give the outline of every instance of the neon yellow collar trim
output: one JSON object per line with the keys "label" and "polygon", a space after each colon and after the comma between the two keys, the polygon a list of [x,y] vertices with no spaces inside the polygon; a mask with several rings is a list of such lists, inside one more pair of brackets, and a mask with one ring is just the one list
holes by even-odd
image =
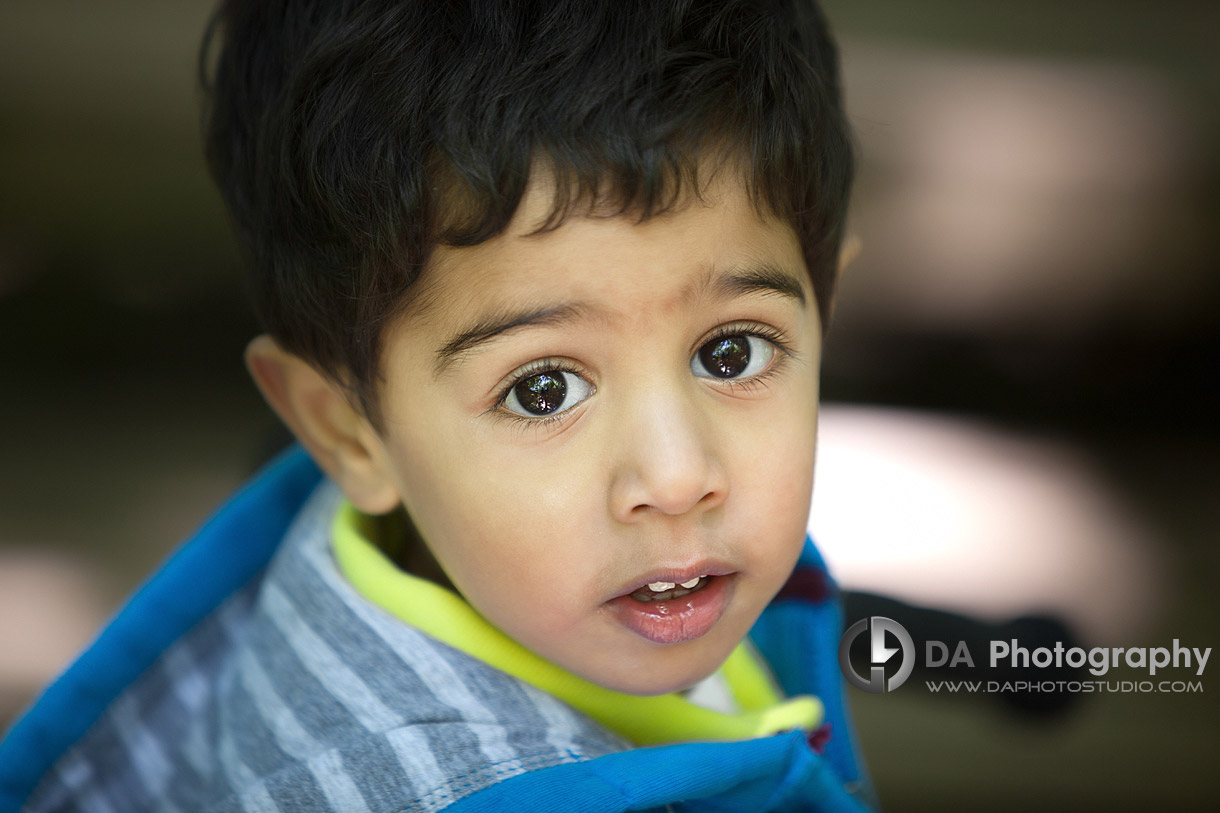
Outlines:
{"label": "neon yellow collar trim", "polygon": [[523,647],[490,624],[462,598],[450,590],[400,570],[364,535],[364,517],[346,500],[336,513],[332,528],[334,552],[340,571],[363,597],[424,633],[562,700],[635,744],[646,745],[682,741],[751,739],[795,728],[812,729],[822,721],[823,709],[819,700],[808,695],[781,701],[764,672],[744,644],[737,646],[720,669],[743,713],[724,714],[694,705],[678,694],[636,696],[607,689],[572,674]]}

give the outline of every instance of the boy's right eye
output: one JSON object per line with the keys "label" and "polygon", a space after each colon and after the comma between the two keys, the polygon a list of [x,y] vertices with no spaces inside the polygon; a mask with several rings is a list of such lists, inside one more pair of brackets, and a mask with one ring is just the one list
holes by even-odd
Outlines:
{"label": "boy's right eye", "polygon": [[592,385],[575,373],[559,369],[547,369],[529,373],[521,377],[505,393],[502,404],[508,411],[525,418],[542,418],[559,414],[572,408],[591,395],[593,391]]}

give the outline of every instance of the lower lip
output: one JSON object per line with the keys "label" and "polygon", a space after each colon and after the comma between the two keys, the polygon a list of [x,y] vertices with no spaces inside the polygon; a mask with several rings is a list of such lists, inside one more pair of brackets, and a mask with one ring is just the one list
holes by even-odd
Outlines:
{"label": "lower lip", "polygon": [[640,602],[628,595],[618,597],[607,603],[618,623],[641,637],[658,644],[677,644],[702,637],[717,623],[727,607],[731,592],[732,575],[713,577],[703,589],[679,598],[660,601]]}

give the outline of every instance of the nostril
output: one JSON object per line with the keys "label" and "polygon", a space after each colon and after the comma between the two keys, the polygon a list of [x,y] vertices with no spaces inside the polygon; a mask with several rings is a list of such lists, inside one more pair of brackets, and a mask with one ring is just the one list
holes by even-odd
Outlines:
{"label": "nostril", "polygon": [[710,490],[697,497],[690,491],[675,490],[667,491],[658,490],[631,508],[630,515],[637,516],[654,511],[667,515],[680,516],[694,510],[707,510],[715,507],[723,501],[723,494],[718,490]]}
{"label": "nostril", "polygon": [[679,443],[672,437],[650,437],[651,443],[639,438],[627,446],[615,473],[610,495],[615,515],[623,519],[638,520],[654,514],[672,516],[685,515],[693,510],[704,511],[713,509],[724,501],[728,491],[728,479],[723,467],[710,450],[685,443]]}

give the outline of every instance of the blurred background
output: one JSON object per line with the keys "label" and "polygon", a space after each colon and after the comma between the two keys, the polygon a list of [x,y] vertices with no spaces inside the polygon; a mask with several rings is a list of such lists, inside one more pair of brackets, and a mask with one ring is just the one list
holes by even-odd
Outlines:
{"label": "blurred background", "polygon": [[[844,586],[992,623],[1032,614],[1055,617],[1086,646],[1220,645],[1220,430],[1220,5],[1199,0],[1152,4],[1127,0],[985,4],[954,0],[824,0],[842,43],[849,106],[863,156],[851,224],[862,250],[844,278],[825,361],[822,443],[811,525]],[[232,238],[201,161],[193,56],[210,2],[6,0],[0,9],[0,728],[83,645],[128,592],[271,452],[276,424],[245,376],[239,353],[256,328],[245,304]],[[933,696],[912,682],[892,695],[851,694],[868,763],[887,809],[1201,808],[1216,799],[1220,684],[1205,672],[1203,694],[1093,694],[1046,714],[977,697]],[[1137,670],[1116,669],[1108,679],[1140,679]]]}

